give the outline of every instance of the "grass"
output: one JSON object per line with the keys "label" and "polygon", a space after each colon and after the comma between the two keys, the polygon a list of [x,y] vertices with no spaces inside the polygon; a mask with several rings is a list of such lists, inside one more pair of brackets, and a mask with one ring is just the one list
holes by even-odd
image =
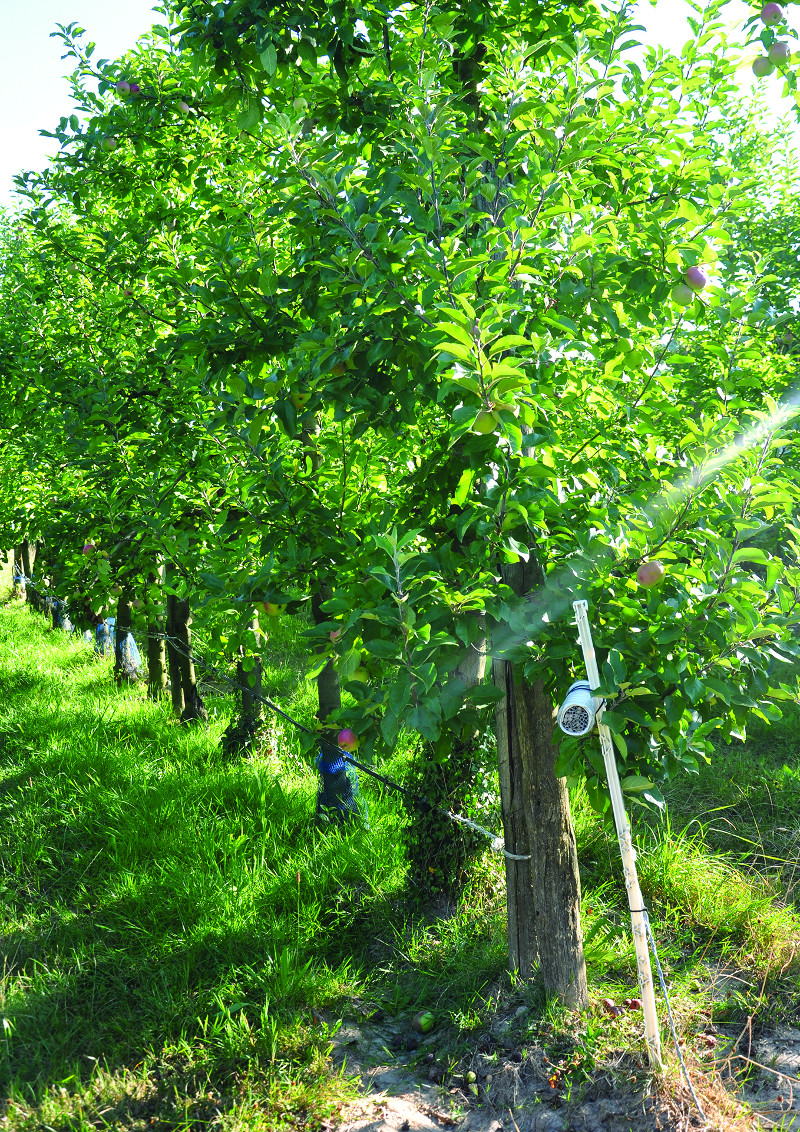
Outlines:
{"label": "grass", "polygon": [[[425,1005],[442,1019],[437,1048],[446,1066],[457,1067],[499,1015],[515,1020],[510,1041],[540,1044],[566,1065],[560,1085],[570,1093],[630,1046],[642,1053],[633,1019],[610,1020],[597,1010],[581,1021],[545,1002],[536,985],[520,986],[506,973],[503,864],[488,852],[475,866],[469,891],[445,918],[410,913],[396,800],[366,780],[371,830],[323,831],[312,823],[317,780],[286,724],[273,718],[257,754],[243,761],[224,760],[218,742],[233,709],[229,696],[210,694],[210,725],[186,731],[138,688],[117,690],[108,664],[82,642],[47,630],[47,622],[16,602],[0,608],[0,1097],[0,1129],[36,1129],[321,1129],[358,1093],[355,1083],[330,1069],[331,1034],[346,1017],[403,1018]],[[794,845],[798,781],[794,753],[800,715],[792,715],[768,736],[758,733],[744,751],[727,750],[695,780],[672,788],[669,822],[638,821],[636,831],[641,877],[688,1050],[711,1021],[762,1011],[791,1018],[800,999],[791,950],[800,938],[793,868],[779,854]],[[584,885],[584,917],[592,1001],[635,994],[635,965],[615,839],[578,791],[573,802]],[[272,633],[264,686],[302,720],[312,718],[312,687],[304,678],[298,629],[287,620]],[[719,965],[743,974],[742,992],[715,1003],[709,989]],[[402,749],[387,768],[401,777],[410,751]]]}

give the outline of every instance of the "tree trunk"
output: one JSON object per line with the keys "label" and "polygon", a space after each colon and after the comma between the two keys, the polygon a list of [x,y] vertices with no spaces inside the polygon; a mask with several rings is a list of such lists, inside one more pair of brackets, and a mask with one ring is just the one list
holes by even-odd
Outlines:
{"label": "tree trunk", "polygon": [[[237,682],[242,686],[241,719],[243,725],[252,729],[254,734],[264,720],[264,707],[260,698],[262,694],[262,660],[261,655],[257,654],[252,657],[253,665],[249,672],[245,672],[241,659],[237,664]],[[254,614],[250,626],[256,647],[260,645],[262,637],[258,617]]]}
{"label": "tree trunk", "polygon": [[[221,738],[220,747],[224,754],[230,757],[239,756],[250,751],[255,737],[263,724],[264,710],[260,697],[262,693],[262,660],[259,654],[252,655],[253,666],[249,671],[245,670],[243,659],[245,650],[240,646],[240,657],[237,661],[236,680],[242,692],[238,693],[239,711],[237,718],[233,719]],[[259,648],[262,638],[258,617],[254,614],[249,627],[254,635],[255,648]]]}
{"label": "tree trunk", "polygon": [[[495,660],[493,664],[493,681],[504,694],[504,699],[498,702],[496,709],[496,723],[499,783],[505,847],[508,852],[526,858],[531,852],[525,805],[523,766],[516,740],[516,703],[512,666],[507,662]],[[525,981],[532,977],[538,958],[535,925],[536,921],[530,860],[514,860],[507,857],[505,861],[506,882],[509,964]]]}
{"label": "tree trunk", "polygon": [[116,609],[115,632],[115,649],[114,679],[119,687],[124,683],[132,684],[137,682],[139,674],[133,665],[126,647],[127,642],[131,629],[131,600],[129,592],[123,591],[118,600]]}
{"label": "tree trunk", "polygon": [[23,579],[24,570],[22,564],[22,550],[21,546],[17,546],[13,549],[12,568],[12,577],[13,579],[12,590],[14,598],[20,598],[23,596],[25,587]]}
{"label": "tree trunk", "polygon": [[[166,644],[163,638],[163,628],[154,612],[148,621],[147,632],[148,697],[151,701],[156,702],[160,701],[166,693],[168,683],[166,653]],[[148,587],[161,582],[163,575],[163,567],[159,566],[157,570],[148,575]],[[148,609],[153,609],[152,604],[148,602]],[[181,704],[180,711],[184,710]]]}
{"label": "tree trunk", "polygon": [[[318,706],[317,717],[323,724],[329,720],[330,716],[341,708],[341,692],[339,678],[332,661],[328,662],[316,678],[318,693]],[[312,618],[316,625],[326,622],[328,618],[321,608],[322,604],[331,597],[330,587],[324,583],[319,586],[318,592],[313,593],[311,599]],[[328,738],[334,741],[333,732],[336,728],[328,728]]]}
{"label": "tree trunk", "polygon": [[[172,705],[174,713],[180,717],[184,710],[184,699],[178,651],[175,642],[177,638],[177,599],[174,594],[168,592],[166,599],[166,652],[168,663]],[[168,584],[173,584],[176,572],[174,565],[170,563],[166,568],[166,580]]]}
{"label": "tree trunk", "polygon": [[22,568],[25,578],[25,589],[26,601],[30,604],[35,605],[37,595],[32,581],[36,557],[36,545],[25,539],[21,545],[20,551]]}
{"label": "tree trunk", "polygon": [[[537,959],[547,995],[556,995],[572,1009],[584,1009],[589,1003],[580,920],[580,884],[576,845],[565,780],[555,775],[554,709],[542,679],[531,685],[514,681],[511,663],[495,662],[495,681],[505,694],[497,709],[498,757],[506,848],[511,852],[531,855],[530,861],[507,861],[507,877],[510,963],[527,979]],[[530,592],[540,577],[533,555],[530,564],[520,563],[504,570],[504,579],[518,596]]]}
{"label": "tree trunk", "polygon": [[566,780],[555,775],[558,748],[554,741],[555,711],[542,679],[538,679],[532,686],[524,684],[517,690],[515,719],[518,746],[523,755],[523,791],[531,857],[531,878],[535,916],[535,930],[540,968],[547,994],[556,994],[568,1007],[581,1010],[589,1006],[580,917],[581,893],[576,841],[571,818]]}
{"label": "tree trunk", "polygon": [[194,665],[191,655],[191,627],[192,620],[188,601],[176,598],[174,606],[174,635],[177,639],[177,663],[180,675],[180,683],[183,699],[183,710],[180,716],[181,722],[186,724],[208,721],[208,714],[198,690]]}

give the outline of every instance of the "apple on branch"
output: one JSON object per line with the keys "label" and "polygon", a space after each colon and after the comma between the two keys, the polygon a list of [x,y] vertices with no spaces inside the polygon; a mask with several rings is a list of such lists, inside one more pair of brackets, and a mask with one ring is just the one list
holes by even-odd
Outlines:
{"label": "apple on branch", "polygon": [[761,78],[769,76],[774,72],[775,68],[774,64],[768,56],[761,56],[756,58],[752,65],[752,72],[757,78]]}
{"label": "apple on branch", "polygon": [[354,751],[358,746],[358,738],[354,731],[348,727],[340,731],[337,737],[337,745],[341,748],[347,751]]}
{"label": "apple on branch", "polygon": [[685,271],[684,279],[685,283],[694,291],[702,291],[708,284],[708,277],[705,271],[698,266],[692,266]]}
{"label": "apple on branch", "polygon": [[680,283],[674,287],[671,293],[671,299],[677,306],[686,307],[695,299],[695,292],[685,283]]}
{"label": "apple on branch", "polygon": [[763,23],[767,26],[773,26],[783,21],[784,17],[784,12],[779,3],[770,2],[765,4],[760,13],[760,17]]}
{"label": "apple on branch", "polygon": [[311,399],[311,391],[298,389],[293,391],[290,396],[293,405],[299,410],[303,410]]}
{"label": "apple on branch", "polygon": [[652,588],[659,585],[662,581],[665,575],[665,569],[662,563],[656,560],[652,560],[641,563],[637,570],[636,579],[638,584],[644,588]]}
{"label": "apple on branch", "polygon": [[497,420],[493,411],[486,409],[479,413],[472,427],[474,432],[480,435],[487,435],[495,431],[497,427]]}

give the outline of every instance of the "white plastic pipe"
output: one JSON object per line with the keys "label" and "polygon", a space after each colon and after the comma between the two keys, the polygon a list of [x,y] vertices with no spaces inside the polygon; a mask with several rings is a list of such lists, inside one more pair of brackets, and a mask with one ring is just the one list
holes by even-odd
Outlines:
{"label": "white plastic pipe", "polygon": [[[598,727],[614,817],[620,848],[631,916],[637,963],[640,994],[643,1007],[646,1044],[651,1065],[661,1069],[661,1041],[657,1015],[649,949],[643,910],[644,906],[635,863],[636,857],[624,803],[610,730],[602,721],[605,704],[600,704],[597,714]],[[585,662],[586,672],[591,688],[596,689],[601,683],[588,618],[588,602],[581,600],[573,603],[578,631]]]}

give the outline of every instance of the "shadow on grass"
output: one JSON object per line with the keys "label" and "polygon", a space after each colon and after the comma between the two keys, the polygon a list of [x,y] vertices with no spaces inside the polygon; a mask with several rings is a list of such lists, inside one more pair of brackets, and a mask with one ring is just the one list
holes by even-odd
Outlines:
{"label": "shadow on grass", "polygon": [[316,778],[299,759],[259,758],[231,765],[222,762],[215,730],[174,728],[164,713],[131,692],[118,693],[107,679],[97,688],[80,663],[64,678],[77,655],[43,657],[54,677],[0,668],[8,692],[0,701],[0,730],[8,728],[8,740],[0,752],[0,967],[0,1016],[0,1087],[39,1105],[64,1081],[86,1082],[92,1065],[104,1064],[113,1075],[183,1045],[204,1062],[207,1080],[255,1065],[251,1035],[209,1039],[218,1019],[254,1011],[256,1023],[267,1002],[284,1029],[301,1026],[304,1007],[337,1009],[353,991],[359,957],[369,950],[371,917],[385,923],[403,874],[390,808],[371,798],[378,830],[329,833],[313,827]]}

